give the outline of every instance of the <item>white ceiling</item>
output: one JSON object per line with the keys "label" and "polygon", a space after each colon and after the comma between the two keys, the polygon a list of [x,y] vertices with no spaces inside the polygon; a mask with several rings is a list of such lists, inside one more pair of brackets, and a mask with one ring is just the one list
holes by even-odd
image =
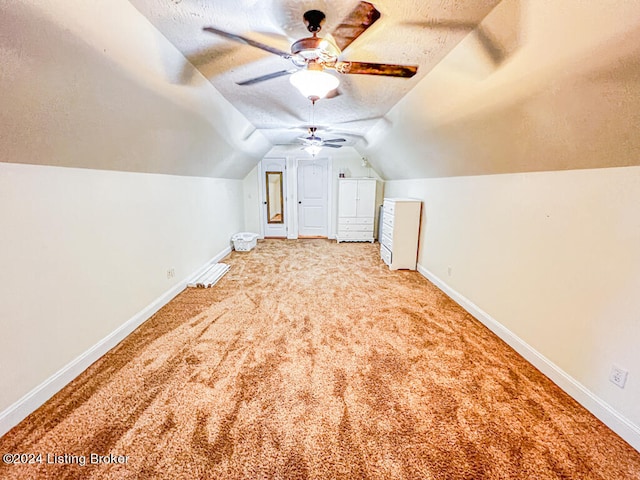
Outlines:
{"label": "white ceiling", "polygon": [[[366,135],[398,101],[426,75],[491,12],[500,0],[379,0],[374,3],[382,17],[342,52],[341,60],[418,65],[418,73],[411,79],[366,75],[339,75],[341,82],[338,96],[318,101],[312,113],[311,103],[294,89],[286,76],[247,86],[240,86],[235,83],[293,67],[290,61],[256,48],[202,31],[203,27],[210,26],[250,38],[286,51],[294,40],[309,36],[301,18],[308,9],[322,9],[327,18],[320,36],[331,31],[358,3],[354,0],[344,1],[319,0],[311,1],[279,0],[129,0],[183,55],[186,59],[274,145],[295,143],[313,119],[324,138],[342,137],[348,139],[347,145],[367,145]],[[174,83],[184,85],[196,85],[204,80],[187,65],[174,74]],[[494,38],[499,38],[498,28],[490,32]]]}

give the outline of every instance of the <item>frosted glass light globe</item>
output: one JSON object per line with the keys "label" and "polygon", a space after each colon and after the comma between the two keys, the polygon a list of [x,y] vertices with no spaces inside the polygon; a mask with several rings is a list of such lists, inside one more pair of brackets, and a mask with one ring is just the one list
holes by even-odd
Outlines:
{"label": "frosted glass light globe", "polygon": [[300,91],[302,95],[313,100],[323,98],[332,90],[338,87],[340,82],[338,78],[330,74],[320,70],[301,70],[290,76],[290,83]]}

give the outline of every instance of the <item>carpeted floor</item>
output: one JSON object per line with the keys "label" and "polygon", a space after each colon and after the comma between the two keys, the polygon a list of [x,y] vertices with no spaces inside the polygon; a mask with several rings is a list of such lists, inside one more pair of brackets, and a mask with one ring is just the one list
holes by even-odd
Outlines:
{"label": "carpeted floor", "polygon": [[[212,289],[187,289],[46,404],[0,440],[0,452],[42,453],[42,465],[0,465],[0,478],[219,479],[640,479],[640,455],[415,271],[389,271],[379,260],[378,245],[340,243],[323,240],[264,240],[251,252],[233,252],[226,260],[232,270]],[[125,462],[90,465],[92,452]]]}

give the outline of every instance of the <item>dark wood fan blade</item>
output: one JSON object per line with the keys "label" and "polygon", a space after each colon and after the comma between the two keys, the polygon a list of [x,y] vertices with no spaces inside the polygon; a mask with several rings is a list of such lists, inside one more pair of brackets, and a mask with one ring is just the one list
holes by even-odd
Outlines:
{"label": "dark wood fan blade", "polygon": [[282,57],[288,59],[292,58],[292,55],[289,53],[262,43],[244,37],[211,27],[204,27],[203,30],[211,33],[219,35],[232,40],[252,46],[274,54]]}
{"label": "dark wood fan blade", "polygon": [[334,138],[336,139],[330,139],[324,140],[322,141],[326,143],[331,142],[346,142],[346,139],[342,138]]}
{"label": "dark wood fan blade", "polygon": [[418,66],[404,65],[385,64],[361,62],[355,62],[339,61],[331,67],[340,73],[347,74],[361,74],[378,75],[409,78],[416,74]]}
{"label": "dark wood fan blade", "polygon": [[376,21],[380,18],[380,13],[372,3],[361,1],[358,5],[334,30],[332,34],[338,47],[343,50],[348,46],[359,36]]}
{"label": "dark wood fan blade", "polygon": [[341,145],[336,145],[328,143],[323,143],[322,147],[335,148],[340,148],[343,146]]}
{"label": "dark wood fan blade", "polygon": [[236,82],[237,85],[245,86],[254,84],[275,78],[291,74],[297,71],[297,69],[292,69],[288,70],[284,70],[264,75],[240,82]]}

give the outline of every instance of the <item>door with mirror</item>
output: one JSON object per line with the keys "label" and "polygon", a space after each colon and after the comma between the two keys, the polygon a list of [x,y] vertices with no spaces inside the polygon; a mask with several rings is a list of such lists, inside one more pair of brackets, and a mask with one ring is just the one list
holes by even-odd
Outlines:
{"label": "door with mirror", "polygon": [[262,181],[263,226],[264,236],[268,237],[287,238],[286,190],[285,165],[285,159],[264,159],[262,163]]}

